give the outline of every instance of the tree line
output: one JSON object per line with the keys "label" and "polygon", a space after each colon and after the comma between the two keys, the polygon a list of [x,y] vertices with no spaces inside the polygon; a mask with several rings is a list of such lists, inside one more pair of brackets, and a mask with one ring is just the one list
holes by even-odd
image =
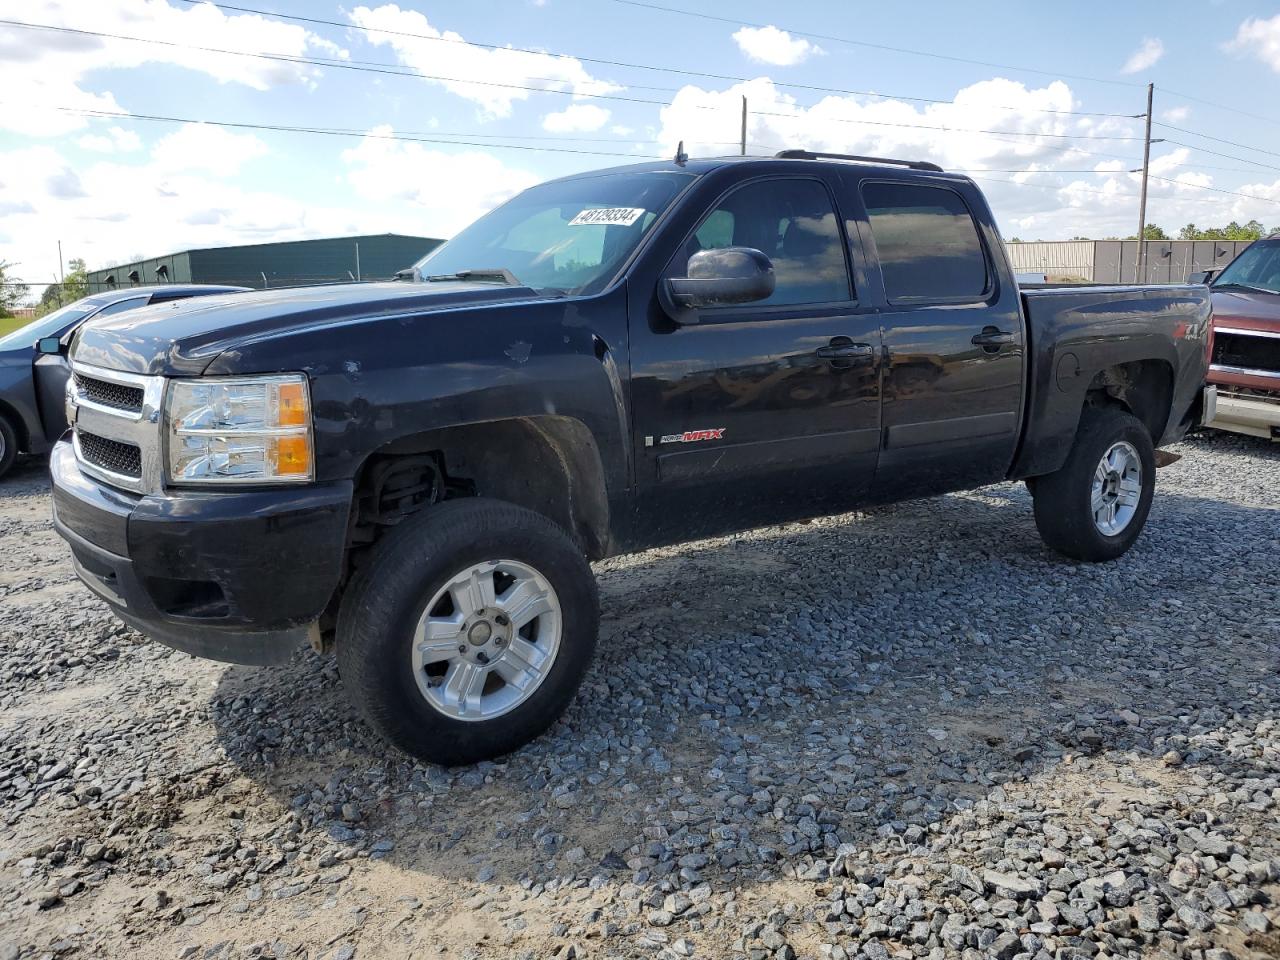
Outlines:
{"label": "tree line", "polygon": [[[86,262],[80,258],[72,258],[68,264],[68,270],[62,282],[47,285],[35,306],[35,315],[39,317],[88,295],[89,291]],[[13,263],[0,261],[0,318],[12,316],[14,309],[24,304],[29,292],[29,285],[12,277]]]}
{"label": "tree line", "polygon": [[[1183,226],[1178,232],[1176,237],[1171,237],[1164,228],[1156,224],[1146,224],[1143,234],[1143,239],[1161,241],[1176,240],[1198,240],[1253,241],[1269,235],[1271,231],[1259,221],[1254,219],[1243,224],[1233,221],[1223,227],[1199,228],[1193,222]],[[1137,240],[1136,233],[1123,238],[1116,236],[1108,236],[1100,239],[1111,240]],[[1098,238],[1077,235],[1069,238],[1074,241],[1086,241]],[[1019,237],[1012,237],[1009,242],[1023,242]],[[1271,230],[1280,230],[1279,226]]]}

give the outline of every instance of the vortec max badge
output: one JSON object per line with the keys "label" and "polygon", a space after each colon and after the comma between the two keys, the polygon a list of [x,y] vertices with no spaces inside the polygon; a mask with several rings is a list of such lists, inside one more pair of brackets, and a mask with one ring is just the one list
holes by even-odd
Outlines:
{"label": "vortec max badge", "polygon": [[714,428],[701,430],[687,431],[682,434],[663,435],[659,442],[663,444],[672,443],[688,443],[722,439],[726,428]]}

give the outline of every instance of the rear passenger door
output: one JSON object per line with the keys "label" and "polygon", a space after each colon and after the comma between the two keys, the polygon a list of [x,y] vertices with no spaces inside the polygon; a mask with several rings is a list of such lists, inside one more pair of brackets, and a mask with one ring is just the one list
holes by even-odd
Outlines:
{"label": "rear passenger door", "polygon": [[631,350],[637,473],[644,527],[656,540],[682,539],[697,534],[831,511],[862,498],[872,480],[879,444],[879,320],[853,298],[845,233],[827,179],[819,177],[757,178],[735,186],[710,203],[696,228],[673,248],[664,277],[684,276],[690,255],[700,250],[740,245],[760,250],[773,260],[777,285],[772,296],[759,302],[700,310],[696,325],[678,325],[657,312],[633,330]]}
{"label": "rear passenger door", "polygon": [[877,494],[891,498],[965,488],[1003,479],[1012,463],[1019,432],[1023,392],[1024,331],[1017,287],[1003,280],[991,251],[1000,241],[980,196],[955,181],[876,177],[859,180],[861,207],[858,229],[868,253],[872,290],[881,310],[884,351],[881,449],[874,485]]}

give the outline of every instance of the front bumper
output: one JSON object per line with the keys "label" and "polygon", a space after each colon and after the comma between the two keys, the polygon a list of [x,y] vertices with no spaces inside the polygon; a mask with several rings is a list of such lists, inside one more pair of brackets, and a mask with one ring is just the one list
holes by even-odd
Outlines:
{"label": "front bumper", "polygon": [[1247,394],[1232,388],[1209,384],[1204,391],[1204,405],[1203,426],[1211,428],[1280,441],[1280,393],[1270,397]]}
{"label": "front bumper", "polygon": [[306,639],[309,628],[325,610],[339,585],[352,492],[350,481],[257,491],[187,491],[171,494],[137,495],[106,486],[80,472],[70,441],[58,442],[50,457],[55,528],[71,544],[76,571],[87,586],[109,603],[119,618],[158,642],[200,657],[238,663],[261,664],[283,662]]}

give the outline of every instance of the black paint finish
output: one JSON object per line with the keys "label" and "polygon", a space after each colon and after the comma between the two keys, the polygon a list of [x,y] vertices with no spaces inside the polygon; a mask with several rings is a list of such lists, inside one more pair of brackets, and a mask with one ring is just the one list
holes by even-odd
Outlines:
{"label": "black paint finish", "polygon": [[[287,506],[291,522],[252,523],[256,493],[179,491],[134,509],[128,521],[129,557],[147,573],[222,554],[231,544],[208,521],[238,517],[244,560],[215,561],[245,626],[263,627],[278,611],[244,580],[258,573],[273,587],[297,588],[301,573],[281,573],[264,544],[306,543],[308,600],[337,590],[342,548],[328,522],[305,517],[308,508],[333,517],[371,454],[408,447],[423,433],[514,420],[560,424],[557,436],[574,438],[575,482],[600,490],[608,511],[595,553],[613,553],[793,518],[1051,472],[1066,456],[1087,391],[1101,370],[1126,361],[1167,364],[1172,399],[1160,422],[1165,443],[1184,432],[1205,370],[1210,297],[1201,287],[1079,288],[1018,292],[989,208],[975,184],[963,177],[927,170],[798,159],[691,161],[678,169],[690,181],[610,282],[592,296],[541,295],[530,288],[483,282],[391,283],[263,291],[146,308],[86,327],[75,346],[75,359],[112,368],[178,377],[303,371],[311,378],[317,461],[315,491],[327,491],[324,504]],[[666,278],[684,276],[690,238],[721,199],[748,182],[817,181],[833,202],[850,290],[843,300],[786,305],[744,303],[694,309],[677,323],[660,296]],[[942,301],[887,298],[871,223],[862,201],[863,182],[925,184],[953,192],[973,216],[989,281],[979,295]],[[54,474],[59,497],[79,497],[80,507],[58,509],[71,532],[105,546],[115,522],[92,517],[115,506],[81,491],[72,465],[59,458]],[[308,601],[288,610],[290,621],[315,605]],[[670,164],[645,164],[637,172],[674,169]]]}

